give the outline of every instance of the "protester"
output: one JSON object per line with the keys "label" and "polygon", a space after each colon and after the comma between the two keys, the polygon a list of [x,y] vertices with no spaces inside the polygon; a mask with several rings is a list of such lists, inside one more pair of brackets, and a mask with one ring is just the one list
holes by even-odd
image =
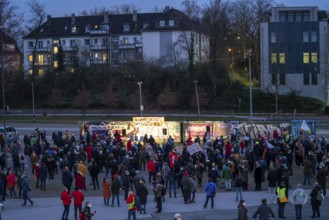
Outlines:
{"label": "protester", "polygon": [[15,196],[13,197],[17,199],[17,196],[15,190],[16,180],[15,173],[12,171],[10,171],[10,172],[6,179],[7,179],[7,188],[8,188],[10,193],[10,197]]}
{"label": "protester", "polygon": [[246,209],[246,205],[245,200],[242,199],[242,201],[241,199],[237,207],[238,209],[238,220],[247,220],[248,218],[247,214],[248,210]]}
{"label": "protester", "polygon": [[28,200],[31,204],[32,207],[34,205],[33,201],[29,198],[28,193],[31,189],[30,190],[29,182],[28,178],[25,173],[23,173],[21,179],[22,177],[22,188],[23,194],[24,204],[23,202],[22,206],[26,206],[26,201]]}
{"label": "protester", "polygon": [[216,186],[214,182],[213,183],[211,178],[208,178],[208,182],[205,186],[206,198],[206,200],[203,207],[206,208],[207,208],[207,205],[210,198],[211,200],[211,208],[214,208],[214,197],[216,194]]}
{"label": "protester", "polygon": [[105,178],[104,177],[102,185],[103,193],[104,202],[105,206],[109,206],[109,202],[111,195],[111,185],[109,181]]}
{"label": "protester", "polygon": [[121,184],[118,178],[118,174],[115,174],[114,177],[114,179],[111,185],[112,201],[112,207],[114,207],[114,201],[116,197],[117,199],[117,206],[120,207],[119,192],[120,192]]}
{"label": "protester", "polygon": [[63,186],[67,188],[68,192],[69,194],[70,192],[73,181],[73,177],[69,169],[69,167],[65,167],[62,173],[62,180]]}
{"label": "protester", "polygon": [[322,188],[317,182],[316,182],[313,189],[312,190],[310,194],[311,200],[312,214],[311,218],[320,217],[320,207],[323,199]]}
{"label": "protester", "polygon": [[296,219],[301,219],[302,213],[302,208],[305,202],[306,197],[307,199],[305,191],[302,189],[302,185],[301,184],[297,184],[297,189],[295,189],[292,195],[292,203],[295,205]]}
{"label": "protester", "polygon": [[144,179],[143,181],[142,179],[138,182],[140,182],[140,184],[137,191],[137,196],[139,200],[139,210],[141,215],[143,211],[144,214],[146,214],[146,206],[147,202],[148,190],[146,186],[145,185]]}
{"label": "protester", "polygon": [[177,213],[174,215],[174,220],[181,220],[182,218],[181,219],[181,214]]}
{"label": "protester", "polygon": [[157,211],[154,213],[161,213],[162,211],[162,198],[163,194],[162,194],[164,186],[161,182],[157,182],[155,187],[153,189],[156,200],[157,207]]}
{"label": "protester", "polygon": [[83,217],[83,220],[91,220],[91,219],[96,213],[96,209],[93,213],[91,212],[92,204],[88,201],[87,201],[84,208],[82,213]]}
{"label": "protester", "polygon": [[281,218],[285,218],[284,215],[284,211],[286,203],[287,205],[288,199],[288,191],[286,187],[286,185],[284,181],[283,180],[277,188],[276,193],[278,198],[277,203],[278,201],[278,217]]}
{"label": "protester", "polygon": [[84,195],[81,190],[81,189],[76,188],[72,193],[72,196],[74,200],[74,212],[75,220],[79,219],[78,218],[78,213],[81,213],[82,211],[82,204],[84,200]]}
{"label": "protester", "polygon": [[272,211],[271,206],[270,208],[267,204],[267,200],[266,199],[262,199],[261,202],[261,204],[256,211],[252,217],[252,218],[256,218],[259,214],[259,220],[269,220],[270,214],[271,216],[271,217],[275,218],[274,212]]}
{"label": "protester", "polygon": [[131,191],[129,191],[128,196],[127,200],[126,198],[126,202],[128,205],[128,220],[132,219],[131,218],[132,216],[133,220],[136,220],[136,212],[137,208],[136,203],[136,195]]}
{"label": "protester", "polygon": [[71,198],[69,193],[67,187],[64,187],[64,189],[62,193],[61,194],[61,198],[64,208],[62,216],[62,220],[68,220],[69,210],[70,210]]}

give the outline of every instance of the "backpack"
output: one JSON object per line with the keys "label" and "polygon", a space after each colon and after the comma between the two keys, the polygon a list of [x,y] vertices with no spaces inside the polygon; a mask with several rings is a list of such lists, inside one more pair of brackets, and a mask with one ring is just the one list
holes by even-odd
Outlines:
{"label": "backpack", "polygon": [[161,195],[162,197],[166,195],[166,187],[164,185],[161,190]]}
{"label": "backpack", "polygon": [[317,196],[316,199],[319,201],[323,201],[324,199],[322,192],[322,190],[320,190],[317,192]]}

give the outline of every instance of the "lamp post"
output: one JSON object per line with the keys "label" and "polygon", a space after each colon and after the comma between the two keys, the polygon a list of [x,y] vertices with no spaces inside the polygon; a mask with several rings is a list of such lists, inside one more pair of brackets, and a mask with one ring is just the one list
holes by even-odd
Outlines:
{"label": "lamp post", "polygon": [[[3,130],[4,149],[3,149],[5,153],[6,145],[6,108],[5,91],[5,86],[4,69],[4,61],[3,44],[3,26],[0,26],[0,35],[1,48],[0,46],[1,54],[1,67],[2,85],[2,95],[3,113]],[[7,164],[7,160],[6,158],[6,162]]]}
{"label": "lamp post", "polygon": [[35,117],[35,106],[34,91],[34,82],[31,82],[32,92],[32,105],[33,117],[33,121],[34,123],[36,118]]}
{"label": "lamp post", "polygon": [[196,94],[197,107],[198,111],[198,116],[200,116],[200,108],[199,103],[198,90],[197,85],[198,81],[196,79],[194,82],[195,86]]}
{"label": "lamp post", "polygon": [[137,83],[139,86],[140,101],[140,115],[142,116],[143,115],[143,111],[142,96],[142,87],[141,89],[142,82],[141,81]]}
{"label": "lamp post", "polygon": [[250,101],[250,119],[249,117],[250,123],[250,128],[251,126],[250,133],[250,141],[251,147],[253,150],[253,144],[252,133],[251,133],[253,130],[253,109],[252,92],[252,81],[251,64],[251,56],[252,50],[250,49],[248,49],[247,52],[249,64],[249,85]]}

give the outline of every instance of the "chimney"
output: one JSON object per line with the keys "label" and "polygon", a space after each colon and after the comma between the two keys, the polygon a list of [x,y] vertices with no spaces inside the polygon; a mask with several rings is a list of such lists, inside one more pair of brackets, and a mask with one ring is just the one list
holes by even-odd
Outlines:
{"label": "chimney", "polygon": [[163,13],[165,13],[170,10],[170,7],[169,6],[165,6],[164,11],[163,9]]}
{"label": "chimney", "polygon": [[47,23],[46,21],[47,25],[51,25],[51,15],[47,15]]}
{"label": "chimney", "polygon": [[75,24],[76,22],[76,18],[74,13],[73,12],[71,19],[71,24]]}
{"label": "chimney", "polygon": [[104,19],[103,23],[109,23],[109,15],[107,11],[105,12],[104,13]]}
{"label": "chimney", "polygon": [[137,22],[137,10],[134,10],[133,13],[133,17],[132,21],[135,22]]}

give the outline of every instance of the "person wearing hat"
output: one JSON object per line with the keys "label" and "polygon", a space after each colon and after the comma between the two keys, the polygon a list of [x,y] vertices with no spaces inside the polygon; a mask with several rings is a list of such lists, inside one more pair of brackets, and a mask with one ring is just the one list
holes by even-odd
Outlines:
{"label": "person wearing hat", "polygon": [[288,201],[288,191],[286,187],[286,185],[284,181],[283,180],[277,188],[276,193],[278,198],[277,203],[278,201],[278,217],[281,218],[285,218],[284,216],[284,212],[285,206]]}
{"label": "person wearing hat", "polygon": [[302,189],[302,185],[301,184],[297,184],[297,189],[295,189],[292,195],[292,203],[295,205],[296,219],[301,219],[302,212],[302,208],[305,200],[307,198],[306,195],[305,191]]}
{"label": "person wearing hat", "polygon": [[326,167],[325,166],[324,162],[320,162],[319,167],[319,169],[316,176],[316,179],[318,183],[321,187],[323,191],[323,195],[326,196],[326,178],[328,175],[328,171]]}
{"label": "person wearing hat", "polygon": [[174,220],[181,220],[181,214],[177,213],[174,215]]}
{"label": "person wearing hat", "polygon": [[270,214],[271,216],[271,217],[275,218],[275,215],[270,206],[267,205],[267,201],[265,198],[261,200],[261,204],[256,211],[252,217],[255,218],[259,215],[259,220],[269,220]]}
{"label": "person wearing hat", "polygon": [[320,217],[320,208],[323,198],[322,190],[320,185],[316,182],[314,185],[314,187],[311,192],[310,195],[311,199],[312,213],[313,213],[311,217],[311,218],[315,218],[317,214],[317,217]]}
{"label": "person wearing hat", "polygon": [[248,210],[246,209],[246,205],[245,200],[241,199],[237,207],[238,209],[238,220],[247,220],[248,218],[247,214]]}

